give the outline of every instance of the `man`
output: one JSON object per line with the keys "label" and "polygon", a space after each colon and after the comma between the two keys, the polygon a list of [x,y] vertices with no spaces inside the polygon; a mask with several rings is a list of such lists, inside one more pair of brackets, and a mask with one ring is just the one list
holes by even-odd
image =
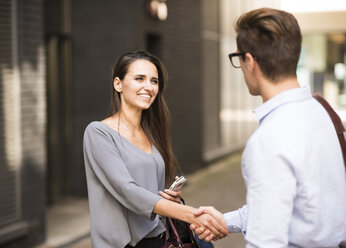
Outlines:
{"label": "man", "polygon": [[[251,95],[262,97],[264,103],[253,111],[260,124],[246,144],[242,159],[242,171],[247,189],[246,206],[238,210],[223,215],[211,207],[201,207],[197,214],[208,213],[226,222],[229,232],[243,232],[248,248],[253,247],[337,247],[340,241],[346,238],[346,177],[342,153],[332,121],[325,110],[312,96],[308,87],[300,87],[296,75],[297,64],[300,54],[302,37],[299,26],[295,18],[289,13],[274,9],[262,8],[243,14],[236,23],[237,41],[238,52],[229,55],[233,66],[242,70],[246,84]],[[203,239],[210,240],[214,237],[210,231],[196,228],[195,232]]]}

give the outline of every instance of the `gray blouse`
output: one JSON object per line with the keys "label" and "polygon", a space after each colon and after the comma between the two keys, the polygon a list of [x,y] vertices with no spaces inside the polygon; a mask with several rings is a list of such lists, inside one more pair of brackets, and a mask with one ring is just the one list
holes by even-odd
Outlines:
{"label": "gray blouse", "polygon": [[164,162],[160,154],[154,146],[152,146],[152,154],[148,154],[135,146],[117,132],[101,122],[94,122],[89,124],[85,131],[83,144],[85,165],[87,180],[90,214],[91,232],[91,236],[93,247],[98,248],[122,248],[129,244],[134,247],[143,237],[155,237],[165,231],[165,227],[158,218],[160,217],[152,212],[155,205],[161,198],[158,194],[159,190],[164,190],[165,180],[165,169]]}

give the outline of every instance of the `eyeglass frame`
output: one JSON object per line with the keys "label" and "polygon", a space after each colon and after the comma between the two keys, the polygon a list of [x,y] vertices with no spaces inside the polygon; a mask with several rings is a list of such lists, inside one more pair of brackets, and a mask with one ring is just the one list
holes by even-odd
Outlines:
{"label": "eyeglass frame", "polygon": [[243,59],[245,58],[245,54],[247,53],[243,52],[240,52],[238,53],[231,53],[228,55],[231,63],[234,68],[241,68],[241,66],[237,66],[233,63],[233,59],[232,59],[233,57],[242,56],[242,60]]}

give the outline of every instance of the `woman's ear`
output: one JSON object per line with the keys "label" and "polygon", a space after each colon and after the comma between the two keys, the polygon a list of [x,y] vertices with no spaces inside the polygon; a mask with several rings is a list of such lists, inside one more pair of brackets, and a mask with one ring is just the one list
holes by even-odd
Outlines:
{"label": "woman's ear", "polygon": [[113,81],[113,85],[115,90],[120,93],[121,91],[122,93],[122,84],[121,80],[117,77],[115,77]]}

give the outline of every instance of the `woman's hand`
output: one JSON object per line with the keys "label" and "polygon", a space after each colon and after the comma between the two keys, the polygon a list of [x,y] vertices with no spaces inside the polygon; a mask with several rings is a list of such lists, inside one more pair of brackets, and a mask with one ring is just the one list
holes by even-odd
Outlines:
{"label": "woman's hand", "polygon": [[164,192],[160,191],[159,194],[159,195],[165,199],[173,201],[179,203],[181,202],[181,191],[174,191],[166,189],[165,188]]}
{"label": "woman's hand", "polygon": [[[160,191],[159,190],[159,195],[165,199],[173,201],[179,203],[181,203],[181,191],[174,191],[167,189],[165,189],[164,192]],[[175,179],[176,180],[180,177],[176,176]]]}

